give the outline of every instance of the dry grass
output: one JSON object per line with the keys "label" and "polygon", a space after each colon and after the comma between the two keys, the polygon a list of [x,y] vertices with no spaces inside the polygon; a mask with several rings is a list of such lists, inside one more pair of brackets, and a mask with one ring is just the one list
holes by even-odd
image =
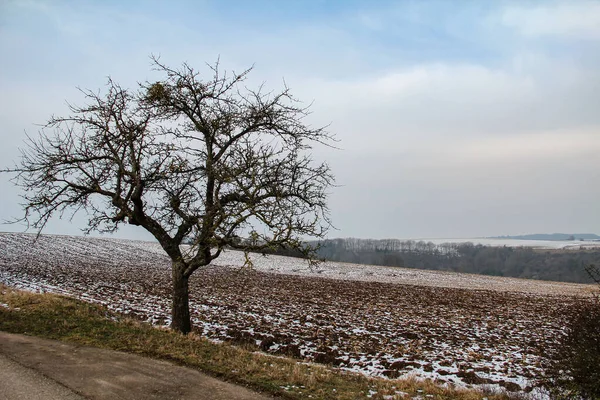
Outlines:
{"label": "dry grass", "polygon": [[425,399],[507,399],[507,395],[487,394],[472,390],[463,390],[440,386],[431,381],[403,380],[391,380],[366,377],[362,375],[344,372],[326,366],[302,363],[292,359],[267,355],[244,347],[213,343],[194,334],[185,336],[167,330],[155,328],[108,312],[105,308],[62,296],[22,292],[0,285],[0,330],[139,354],[155,358],[170,360],[202,371],[225,380],[248,386],[254,389],[284,398],[353,399],[361,398],[384,399],[397,399],[417,397]]}

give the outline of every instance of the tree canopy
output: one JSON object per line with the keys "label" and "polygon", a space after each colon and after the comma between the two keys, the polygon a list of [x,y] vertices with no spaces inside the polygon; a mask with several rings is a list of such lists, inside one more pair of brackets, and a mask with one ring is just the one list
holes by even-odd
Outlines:
{"label": "tree canopy", "polygon": [[[113,232],[123,223],[141,226],[153,235],[173,262],[173,328],[187,333],[191,328],[188,301],[187,280],[193,272],[217,258],[225,248],[253,251],[283,246],[302,249],[302,237],[323,237],[331,225],[327,205],[327,191],[333,183],[333,176],[327,163],[314,163],[310,150],[315,143],[330,145],[335,138],[323,127],[312,127],[304,121],[310,110],[297,100],[286,86],[281,91],[266,91],[262,85],[253,90],[244,85],[251,68],[240,73],[221,72],[218,62],[210,66],[208,77],[186,64],[178,68],[168,67],[153,57],[153,67],[163,75],[161,80],[141,83],[135,90],[126,89],[109,79],[105,92],[84,91],[86,105],[70,106],[71,116],[52,117],[37,136],[29,136],[16,167],[4,171],[16,173],[14,182],[23,188],[24,219],[38,230],[42,230],[52,216],[83,210],[89,217],[88,231]],[[186,252],[181,249],[183,241],[191,243]]]}

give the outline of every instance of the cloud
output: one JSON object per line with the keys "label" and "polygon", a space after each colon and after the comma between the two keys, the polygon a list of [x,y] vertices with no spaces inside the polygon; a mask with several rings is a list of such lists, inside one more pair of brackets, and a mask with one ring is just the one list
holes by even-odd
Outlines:
{"label": "cloud", "polygon": [[[492,67],[473,63],[431,63],[396,69],[355,80],[306,82],[301,85],[303,92],[315,94],[315,118],[332,122],[331,129],[340,136],[342,151],[322,154],[330,160],[341,186],[332,196],[332,208],[337,225],[347,236],[411,237],[490,235],[496,232],[594,229],[591,221],[600,221],[600,214],[592,205],[600,196],[600,190],[588,183],[597,178],[600,162],[596,156],[600,151],[600,117],[597,112],[599,74],[576,65],[539,54],[517,54],[501,65]],[[573,206],[582,212],[571,211]]]}
{"label": "cloud", "polygon": [[519,163],[523,161],[531,163],[535,163],[579,160],[578,162],[584,163],[588,160],[594,158],[594,154],[600,153],[600,135],[595,128],[586,130],[574,130],[523,134],[525,135],[495,137],[477,140],[461,141],[446,148],[446,154],[452,154],[453,159],[463,161],[481,166],[503,162]]}
{"label": "cloud", "polygon": [[578,39],[589,39],[596,40],[600,39],[600,3],[596,1],[571,1],[567,2],[549,2],[534,6],[519,5],[507,7],[502,13],[501,20],[505,25],[516,29],[521,33],[527,36],[537,37],[548,36],[557,36]]}
{"label": "cloud", "polygon": [[381,153],[426,148],[446,147],[448,142],[472,141],[484,137],[496,137],[499,145],[512,136],[560,130],[581,129],[600,125],[600,117],[597,113],[597,94],[593,89],[600,81],[600,74],[594,71],[573,70],[552,59],[540,57],[525,61],[516,59],[500,68],[492,68],[474,64],[424,64],[358,80],[303,82],[299,85],[307,96],[311,92],[315,97],[315,109],[322,122],[332,121],[332,128],[341,133],[342,147],[351,152]]}
{"label": "cloud", "polygon": [[[589,184],[600,180],[600,113],[600,58],[595,56],[600,25],[597,20],[600,3],[582,2],[542,3],[454,3],[434,2],[366,3],[359,9],[332,2],[326,14],[310,13],[298,18],[295,10],[278,9],[276,22],[258,4],[233,12],[209,1],[196,8],[184,3],[139,7],[126,3],[13,3],[11,19],[0,17],[0,49],[7,56],[0,73],[2,140],[1,156],[11,161],[25,129],[35,131],[31,123],[44,121],[53,113],[64,113],[64,98],[77,104],[76,85],[93,89],[102,87],[107,74],[129,88],[149,76],[149,53],[160,54],[169,66],[185,61],[200,68],[220,55],[223,68],[239,70],[255,63],[248,86],[266,82],[266,88],[281,88],[283,76],[295,96],[309,103],[314,100],[309,123],[329,126],[339,138],[342,151],[318,148],[314,157],[330,162],[341,186],[333,189],[330,205],[335,223],[341,230],[333,236],[389,237],[489,235],[514,232],[592,230],[600,224],[600,186]],[[13,188],[1,177],[2,219],[18,214],[17,197]],[[73,227],[60,220],[51,229],[65,233]]]}

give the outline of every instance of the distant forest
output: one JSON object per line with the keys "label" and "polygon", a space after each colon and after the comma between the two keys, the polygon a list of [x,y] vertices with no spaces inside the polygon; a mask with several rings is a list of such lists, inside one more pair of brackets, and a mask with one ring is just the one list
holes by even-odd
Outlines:
{"label": "distant forest", "polygon": [[[310,245],[318,245],[318,257],[325,260],[364,264],[459,272],[509,277],[584,283],[593,283],[583,267],[590,264],[600,265],[600,249],[563,250],[549,249],[535,249],[527,247],[497,247],[477,245],[470,243],[453,243],[435,244],[431,242],[407,240],[387,239],[381,240],[347,238],[311,242]],[[299,256],[299,253],[282,249],[270,253],[291,256]]]}

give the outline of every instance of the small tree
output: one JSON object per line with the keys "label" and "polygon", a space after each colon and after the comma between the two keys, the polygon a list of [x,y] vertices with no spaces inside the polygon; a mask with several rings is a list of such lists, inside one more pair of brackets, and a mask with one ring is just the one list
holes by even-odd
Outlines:
{"label": "small tree", "polygon": [[[127,90],[109,79],[106,94],[84,91],[88,105],[70,107],[73,115],[66,117],[52,117],[36,139],[29,137],[18,165],[3,172],[15,172],[14,182],[24,189],[24,219],[40,232],[53,215],[84,210],[90,215],[87,231],[113,232],[123,223],[140,226],[152,234],[172,261],[172,328],[185,333],[191,331],[188,280],[195,271],[217,258],[225,247],[255,252],[281,245],[309,252],[299,241],[304,236],[323,237],[330,226],[325,191],[333,184],[333,176],[327,163],[314,163],[309,153],[313,143],[329,144],[333,138],[324,128],[311,128],[304,121],[309,109],[300,105],[287,88],[275,93],[249,89],[242,85],[251,69],[238,74],[221,73],[218,63],[210,67],[212,76],[207,80],[187,64],[177,69],[169,68],[153,57],[153,66],[164,76],[161,81],[141,83],[135,91]],[[192,242],[189,253],[181,250],[183,240]]]}
{"label": "small tree", "polygon": [[586,272],[593,281],[598,285],[598,286],[600,290],[600,267],[594,264],[589,264],[584,267]]}

